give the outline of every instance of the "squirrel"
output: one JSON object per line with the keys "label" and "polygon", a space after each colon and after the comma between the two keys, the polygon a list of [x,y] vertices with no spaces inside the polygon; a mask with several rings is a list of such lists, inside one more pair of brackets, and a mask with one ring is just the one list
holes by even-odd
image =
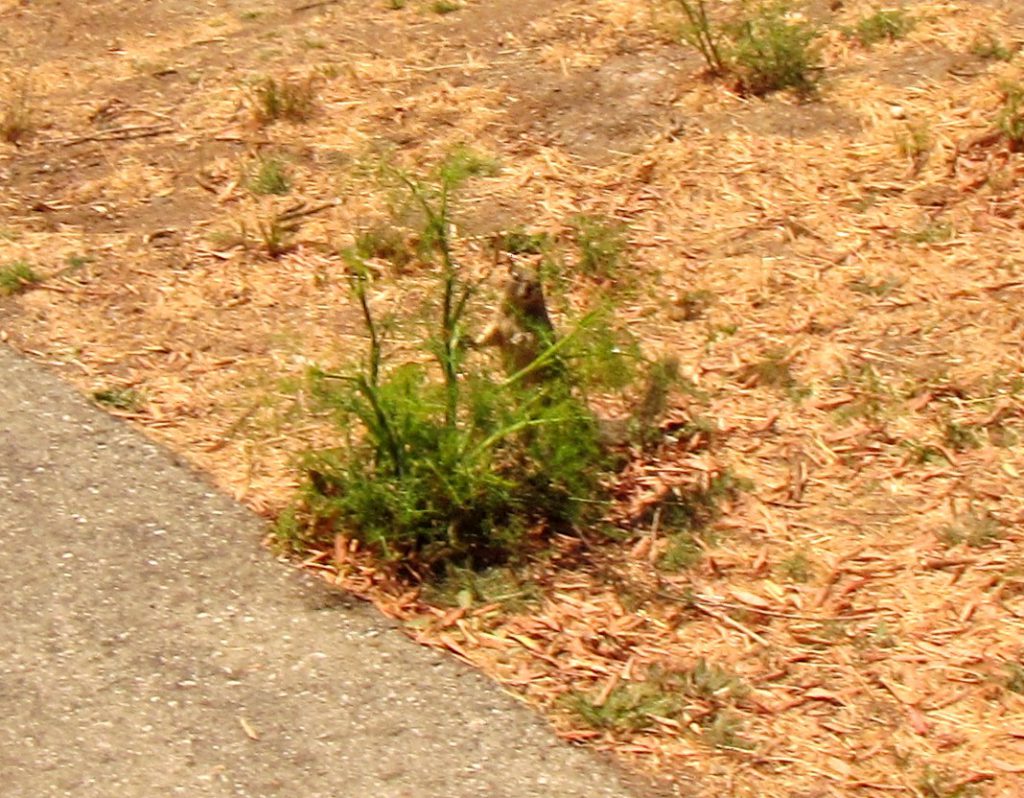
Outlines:
{"label": "squirrel", "polygon": [[[511,263],[504,296],[495,317],[475,341],[478,347],[495,346],[500,350],[502,361],[507,375],[511,376],[526,368],[554,343],[556,334],[548,312],[539,270],[519,263]],[[538,369],[524,377],[524,384],[536,384],[552,377],[557,373],[557,365],[551,364]]]}

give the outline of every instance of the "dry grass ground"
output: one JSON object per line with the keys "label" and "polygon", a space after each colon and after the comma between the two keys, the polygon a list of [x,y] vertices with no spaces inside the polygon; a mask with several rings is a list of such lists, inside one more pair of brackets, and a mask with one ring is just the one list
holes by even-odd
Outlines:
{"label": "dry grass ground", "polygon": [[[295,454],[330,439],[330,428],[310,408],[301,377],[310,363],[337,364],[360,343],[337,251],[355,231],[387,219],[387,197],[364,167],[382,154],[416,169],[464,142],[499,159],[501,172],[473,183],[462,207],[466,267],[485,271],[488,255],[474,235],[521,225],[563,236],[573,214],[601,214],[629,225],[621,313],[651,350],[675,353],[694,389],[678,398],[675,417],[705,426],[624,471],[619,488],[622,541],[580,549],[578,541],[557,541],[555,558],[536,564],[529,589],[478,587],[477,601],[446,607],[400,585],[342,539],[333,552],[311,552],[307,564],[403,620],[412,635],[476,665],[550,717],[564,737],[610,751],[683,794],[715,796],[1018,795],[1024,774],[1024,388],[1022,338],[1024,157],[990,132],[1000,105],[1000,82],[1021,77],[1021,60],[984,58],[975,44],[991,34],[1012,50],[1024,41],[1024,14],[1012,0],[905,2],[917,24],[905,38],[864,48],[839,31],[875,10],[865,3],[817,4],[808,12],[828,26],[820,100],[745,99],[700,76],[696,54],[672,41],[670,13],[641,0],[468,0],[444,15],[428,3],[259,1],[0,2],[0,91],[32,131],[0,146],[0,267],[23,260],[43,279],[0,303],[0,337],[54,368],[205,471],[222,487],[269,517],[286,505],[296,484]],[[672,570],[662,566],[679,536],[644,510],[672,486],[701,484],[726,471],[750,482]],[[284,86],[314,81],[314,116],[259,125],[251,112],[256,82],[270,77]],[[379,280],[374,302],[408,308],[431,279],[414,265]],[[253,172],[268,158],[280,159],[293,188],[283,196],[252,191]],[[570,271],[559,311],[611,290],[611,284]],[[262,230],[301,202],[306,213],[270,258]],[[683,704],[631,724],[631,706],[682,694]]]}

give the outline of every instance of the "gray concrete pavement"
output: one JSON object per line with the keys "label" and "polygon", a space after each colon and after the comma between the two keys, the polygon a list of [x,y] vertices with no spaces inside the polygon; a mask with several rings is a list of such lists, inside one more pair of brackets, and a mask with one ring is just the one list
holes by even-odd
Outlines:
{"label": "gray concrete pavement", "polygon": [[609,797],[631,795],[620,775],[603,761],[558,742],[543,722],[478,675],[437,654],[414,646],[371,609],[328,591],[277,562],[258,546],[261,522],[131,429],[90,406],[57,379],[0,344],[0,797],[5,798],[142,798],[222,796],[327,798]]}

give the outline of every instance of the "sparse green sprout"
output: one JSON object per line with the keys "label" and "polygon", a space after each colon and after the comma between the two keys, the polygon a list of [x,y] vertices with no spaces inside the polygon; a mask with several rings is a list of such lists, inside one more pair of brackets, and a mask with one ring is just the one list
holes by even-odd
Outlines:
{"label": "sparse green sprout", "polygon": [[291,191],[292,183],[284,163],[277,157],[260,157],[258,161],[254,172],[249,176],[248,185],[253,193],[259,195],[285,195]]}
{"label": "sparse green sprout", "polygon": [[724,712],[716,712],[711,717],[710,723],[704,725],[701,737],[702,741],[714,748],[732,749],[748,751],[755,748],[755,743],[741,736],[743,725],[742,720],[732,713]]}
{"label": "sparse green sprout", "polygon": [[402,272],[415,260],[416,254],[401,229],[392,224],[378,223],[355,235],[355,251],[360,258],[367,260],[373,259],[386,261],[392,264],[396,271]]}
{"label": "sparse green sprout", "polygon": [[579,215],[573,221],[577,246],[579,250],[578,266],[583,273],[592,276],[607,279],[615,277],[622,264],[623,255],[627,245],[627,228],[623,223],[588,215]]}
{"label": "sparse green sprout", "polygon": [[706,0],[675,0],[675,4],[679,6],[685,17],[681,30],[682,39],[699,51],[712,75],[721,75],[728,71],[728,65],[724,54],[723,31],[721,27],[715,24],[708,14]]}
{"label": "sparse green sprout", "polygon": [[672,717],[681,711],[685,703],[682,696],[672,690],[665,691],[664,686],[654,681],[620,683],[613,689],[602,703],[595,702],[584,694],[577,693],[571,694],[567,701],[568,706],[587,724],[593,727],[615,731],[639,731],[655,725],[654,717]]}
{"label": "sparse green sprout", "polygon": [[7,296],[22,292],[30,286],[41,281],[41,277],[35,272],[29,264],[24,261],[16,261],[0,267],[0,295]]}
{"label": "sparse green sprout", "polygon": [[791,14],[785,5],[769,5],[758,8],[752,15],[729,26],[731,44],[729,59],[742,91],[757,96],[763,96],[776,91],[792,89],[804,94],[812,92],[820,73],[819,50],[816,41],[820,35],[816,28],[805,20]]}
{"label": "sparse green sprout", "polygon": [[0,139],[12,144],[17,144],[30,135],[35,127],[32,114],[30,84],[27,77],[19,78],[11,77],[6,81],[7,85],[0,96]]}
{"label": "sparse green sprout", "polygon": [[879,9],[872,14],[858,21],[851,30],[847,30],[847,34],[856,39],[862,46],[870,47],[884,40],[892,41],[905,37],[913,28],[916,21],[902,9]]}
{"label": "sparse green sprout", "polygon": [[716,300],[715,294],[708,290],[701,289],[684,292],[674,303],[679,310],[683,321],[690,321],[701,318]]}
{"label": "sparse green sprout", "polygon": [[[566,700],[568,707],[577,713],[588,725],[613,731],[634,731],[649,728],[655,724],[655,718],[677,718],[692,701],[707,702],[715,708],[710,726],[714,726],[714,718],[722,714],[716,709],[749,694],[749,688],[735,675],[714,665],[709,665],[702,657],[690,671],[666,670],[655,667],[648,671],[644,680],[624,682],[615,686],[601,702],[580,693],[571,693]],[[717,741],[719,737],[717,731],[711,734]]]}
{"label": "sparse green sprout", "polygon": [[318,92],[315,75],[311,75],[304,78],[288,77],[279,80],[273,77],[264,77],[250,83],[247,90],[251,112],[258,123],[264,125],[280,120],[303,122],[308,120],[316,113]]}
{"label": "sparse green sprout", "polygon": [[869,643],[881,648],[890,648],[895,647],[897,642],[885,621],[881,621],[870,630],[868,637]]}
{"label": "sparse green sprout", "polygon": [[393,10],[400,10],[405,8],[407,4],[407,0],[388,0],[388,7]]}
{"label": "sparse green sprout", "polygon": [[904,131],[898,134],[896,142],[901,156],[910,160],[915,174],[919,173],[927,163],[933,149],[933,139],[928,125],[924,123],[907,124]]}
{"label": "sparse green sprout", "polygon": [[116,409],[131,412],[137,412],[143,405],[143,396],[137,391],[130,388],[109,388],[95,391],[92,395],[96,402]]}
{"label": "sparse green sprout", "polygon": [[452,13],[461,9],[461,4],[457,2],[452,2],[452,0],[434,0],[431,6],[432,10],[437,14],[444,15]]}
{"label": "sparse green sprout", "polygon": [[630,420],[631,436],[644,448],[650,448],[658,442],[659,434],[658,423],[667,411],[670,391],[680,380],[678,358],[668,356],[652,361],[648,366],[642,393]]}
{"label": "sparse green sprout", "polygon": [[929,219],[918,229],[908,233],[904,236],[909,242],[920,244],[934,244],[947,242],[955,236],[955,229],[950,221],[939,219]]}
{"label": "sparse green sprout", "polygon": [[1007,673],[1005,683],[1007,689],[1018,694],[1024,694],[1024,664],[1017,662],[1007,662],[1005,664]]}
{"label": "sparse green sprout", "polygon": [[537,255],[542,254],[550,248],[551,244],[550,236],[546,233],[530,233],[521,227],[501,234],[498,241],[498,245],[501,250],[513,255]]}
{"label": "sparse green sprout", "polygon": [[789,353],[781,349],[773,349],[768,351],[760,361],[750,364],[741,369],[739,376],[743,383],[749,385],[763,385],[784,390],[791,390],[796,384],[796,380],[792,372]]}
{"label": "sparse green sprout", "polygon": [[861,275],[849,281],[846,286],[856,293],[882,298],[888,296],[902,285],[902,280],[893,276],[883,276],[877,279],[872,279],[865,275]]}
{"label": "sparse green sprout", "polygon": [[970,48],[971,54],[986,60],[1004,61],[1004,62],[1012,60],[1018,50],[1016,46],[1007,45],[992,32],[986,32],[975,39]]}
{"label": "sparse green sprout", "polygon": [[779,570],[784,576],[792,581],[801,583],[808,582],[813,577],[814,569],[809,559],[804,551],[797,551],[779,563]]}
{"label": "sparse green sprout", "polygon": [[949,547],[964,544],[972,548],[984,548],[991,547],[1004,537],[1004,531],[997,518],[988,513],[971,512],[956,518],[954,523],[943,528],[938,535],[940,541]]}
{"label": "sparse green sprout", "polygon": [[750,689],[737,675],[723,668],[707,662],[704,658],[700,658],[692,670],[685,674],[684,684],[686,693],[694,697],[719,701],[743,698],[749,693]]}
{"label": "sparse green sprout", "polygon": [[969,425],[962,424],[952,421],[946,421],[943,432],[943,440],[946,446],[957,451],[963,451],[980,447],[981,441],[977,432]]}
{"label": "sparse green sprout", "polygon": [[703,549],[697,541],[693,532],[687,531],[671,533],[668,537],[668,546],[657,560],[657,567],[665,571],[674,572],[687,570],[696,566],[700,563],[704,555]]}
{"label": "sparse green sprout", "polygon": [[1017,152],[1024,150],[1024,85],[1016,82],[1005,82],[1001,85],[1002,99],[1002,106],[996,118],[996,126],[1006,139],[1012,151]]}

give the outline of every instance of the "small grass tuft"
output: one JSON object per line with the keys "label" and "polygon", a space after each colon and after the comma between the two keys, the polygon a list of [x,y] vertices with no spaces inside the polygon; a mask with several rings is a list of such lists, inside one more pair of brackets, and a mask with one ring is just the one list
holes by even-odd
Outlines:
{"label": "small grass tuft", "polygon": [[996,126],[1006,139],[1011,150],[1017,152],[1024,150],[1024,84],[1016,82],[1004,82],[1000,87],[1002,95],[1002,105],[996,117]]}
{"label": "small grass tuft", "polygon": [[403,273],[416,258],[415,248],[411,246],[406,236],[400,228],[392,224],[382,222],[375,224],[356,234],[354,247],[357,255],[365,260],[382,260],[390,263],[396,272]]}
{"label": "small grass tuft", "polygon": [[589,215],[577,215],[573,221],[576,242],[579,252],[578,266],[583,273],[589,276],[607,279],[613,278],[619,273],[627,243],[627,228],[623,223]]}
{"label": "small grass tuft", "polygon": [[902,9],[878,9],[872,14],[859,20],[852,28],[846,30],[847,35],[857,40],[862,46],[869,47],[885,40],[894,41],[904,37],[915,27],[916,21]]}
{"label": "small grass tuft", "polygon": [[436,0],[430,5],[433,12],[439,15],[446,15],[460,10],[462,6],[460,3],[449,0]]}
{"label": "small grass tuft", "polygon": [[35,272],[29,264],[24,261],[15,261],[0,268],[0,295],[8,296],[22,292],[32,285],[41,281],[41,277]]}
{"label": "small grass tuft", "polygon": [[318,90],[316,76],[311,75],[304,78],[290,77],[279,79],[268,76],[254,80],[247,86],[247,93],[250,109],[256,122],[263,126],[279,120],[298,122],[308,121],[316,113]]}
{"label": "small grass tuft", "polygon": [[1009,691],[1024,695],[1024,664],[1017,662],[1008,662],[1004,664],[1006,668],[1005,687]]}
{"label": "small grass tuft", "polygon": [[275,157],[259,157],[254,169],[249,176],[247,182],[250,191],[258,195],[286,195],[291,191],[292,183],[286,167],[283,161]]}
{"label": "small grass tuft", "polygon": [[948,547],[964,544],[972,548],[987,548],[992,546],[1004,537],[1004,531],[998,519],[988,513],[980,512],[970,512],[956,518],[954,523],[943,528],[938,535],[940,541]]}
{"label": "small grass tuft", "polygon": [[27,77],[19,78],[11,78],[7,79],[7,86],[0,98],[0,139],[12,144],[17,144],[29,136],[33,131],[35,127],[31,105],[31,97],[30,84]]}
{"label": "small grass tuft", "polygon": [[798,551],[779,562],[779,571],[788,579],[795,582],[805,583],[811,580],[814,574],[814,567],[804,551]]}
{"label": "small grass tuft", "polygon": [[135,413],[143,407],[143,397],[138,391],[128,388],[115,388],[96,390],[91,396],[97,403],[117,409]]}
{"label": "small grass tuft", "polygon": [[1004,42],[995,34],[991,32],[986,32],[975,39],[970,46],[970,53],[981,59],[1006,62],[1013,59],[1019,49],[1015,46],[1009,45]]}

